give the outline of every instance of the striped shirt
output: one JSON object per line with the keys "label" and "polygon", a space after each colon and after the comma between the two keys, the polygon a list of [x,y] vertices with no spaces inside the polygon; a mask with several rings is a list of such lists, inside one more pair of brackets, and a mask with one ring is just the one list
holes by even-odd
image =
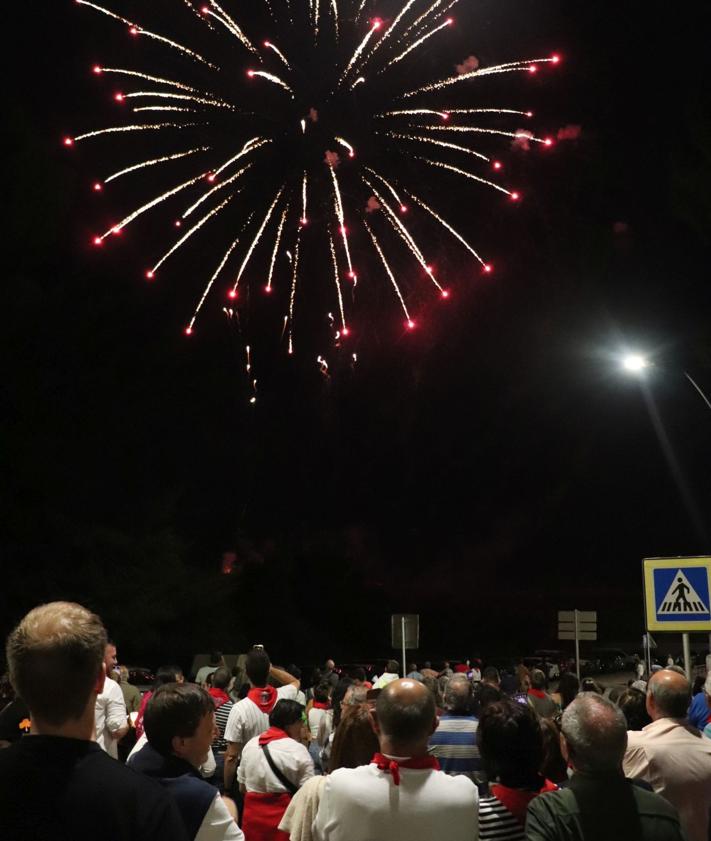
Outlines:
{"label": "striped shirt", "polygon": [[216,726],[219,732],[219,736],[213,741],[212,746],[213,751],[221,753],[226,751],[227,745],[224,735],[230,712],[235,703],[229,701],[224,703],[216,709],[215,716]]}
{"label": "striped shirt", "polygon": [[452,776],[464,775],[476,782],[481,775],[481,761],[479,751],[476,742],[476,733],[478,725],[477,717],[447,714],[440,716],[438,728],[429,739],[429,753],[437,757],[442,771]]}
{"label": "striped shirt", "polygon": [[494,796],[484,796],[479,799],[479,841],[526,841],[525,829],[508,809]]}
{"label": "striped shirt", "polygon": [[[230,710],[224,732],[224,739],[228,742],[232,742],[244,745],[253,738],[266,731],[269,727],[269,716],[260,710],[258,706],[249,698],[244,698],[232,706]],[[295,700],[297,696],[297,688],[292,684],[277,688],[277,699],[288,699]]]}

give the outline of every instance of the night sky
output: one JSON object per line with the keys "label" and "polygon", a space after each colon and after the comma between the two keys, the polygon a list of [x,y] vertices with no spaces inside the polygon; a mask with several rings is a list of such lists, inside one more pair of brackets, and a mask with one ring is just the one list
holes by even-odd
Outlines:
{"label": "night sky", "polygon": [[[421,653],[434,657],[501,653],[552,644],[557,609],[597,609],[602,640],[637,645],[642,632],[641,558],[711,553],[711,412],[683,376],[686,370],[711,394],[709,239],[711,228],[711,123],[702,21],[660,3],[609,4],[548,0],[463,0],[449,63],[434,54],[444,71],[472,53],[486,63],[560,52],[563,64],[535,80],[506,80],[511,100],[530,101],[543,134],[580,125],[580,137],[527,153],[501,149],[526,198],[514,209],[465,185],[447,197],[453,217],[483,245],[497,267],[491,278],[475,274],[451,241],[438,238],[436,259],[449,278],[453,300],[429,309],[415,333],[405,335],[400,314],[382,292],[362,301],[357,368],[335,365],[329,381],[320,375],[310,346],[265,368],[257,405],[249,405],[241,347],[214,300],[191,338],[181,334],[204,276],[204,252],[175,261],[156,285],[141,280],[148,253],[158,254],[151,225],[110,249],[92,249],[90,239],[111,198],[91,194],[96,174],[111,171],[108,143],[100,154],[61,148],[63,135],[110,122],[109,87],[98,85],[89,68],[122,42],[107,22],[66,0],[18,3],[6,39],[17,58],[5,93],[6,187],[4,333],[2,533],[1,633],[37,601],[59,598],[79,599],[102,614],[124,660],[187,662],[195,650],[237,651],[259,640],[282,662],[388,657],[390,612],[421,613]],[[656,365],[645,389],[619,372],[616,354],[625,348],[649,351]],[[220,575],[221,555],[230,549],[239,559],[233,576]]]}

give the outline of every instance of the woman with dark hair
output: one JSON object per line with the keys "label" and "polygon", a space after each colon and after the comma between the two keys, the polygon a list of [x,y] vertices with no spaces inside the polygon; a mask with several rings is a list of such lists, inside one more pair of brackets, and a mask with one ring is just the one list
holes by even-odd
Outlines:
{"label": "woman with dark hair", "polygon": [[576,675],[571,672],[564,672],[560,678],[557,691],[550,695],[559,706],[562,711],[574,700],[580,690],[580,683]]}
{"label": "woman with dark hair", "polygon": [[[346,707],[334,736],[330,758],[329,773],[341,768],[353,768],[369,764],[379,749],[378,739],[373,729],[371,717],[367,703]],[[326,776],[318,776],[308,781],[296,794],[289,805],[280,824],[279,828],[288,834],[290,841],[312,841],[311,829],[318,810],[321,794],[326,780]]]}
{"label": "woman with dark hair", "polygon": [[136,738],[140,739],[144,731],[143,720],[147,704],[151,697],[158,687],[171,683],[182,683],[184,679],[181,668],[174,666],[169,666],[165,665],[159,667],[156,673],[152,689],[143,695],[135,724],[136,734]]}
{"label": "woman with dark hair", "polygon": [[490,784],[490,795],[481,797],[479,803],[479,838],[483,841],[494,838],[498,841],[525,841],[525,822],[528,803],[539,794],[557,789],[556,785],[543,777],[540,772],[544,758],[541,726],[535,711],[528,705],[505,699],[488,705],[482,712],[477,733],[477,739],[483,766]]}
{"label": "woman with dark hair", "polygon": [[269,715],[270,726],[268,730],[247,742],[243,750],[237,776],[241,791],[245,795],[242,825],[246,838],[256,841],[276,841],[289,837],[277,828],[293,796],[314,774],[314,765],[307,749],[301,741],[305,715],[303,706],[290,699],[282,699],[277,702]]}
{"label": "woman with dark hair", "polygon": [[318,742],[319,726],[323,717],[327,715],[330,708],[330,696],[332,687],[329,681],[323,681],[313,688],[313,700],[307,712],[307,721],[310,733],[310,738],[309,751],[314,762],[315,768],[317,773],[321,773],[320,752],[321,749]]}
{"label": "woman with dark hair", "polygon": [[617,704],[621,710],[626,720],[628,730],[639,731],[652,722],[652,720],[647,711],[646,704],[646,697],[645,693],[633,687],[630,687],[622,692],[617,701]]}

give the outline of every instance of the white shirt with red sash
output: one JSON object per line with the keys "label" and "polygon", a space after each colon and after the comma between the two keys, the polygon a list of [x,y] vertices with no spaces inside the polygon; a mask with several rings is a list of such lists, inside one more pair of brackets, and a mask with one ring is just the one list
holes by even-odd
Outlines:
{"label": "white shirt with red sash", "polygon": [[471,780],[462,776],[452,777],[439,770],[435,757],[401,758],[376,754],[371,764],[352,769],[340,769],[327,776],[313,828],[314,841],[426,841],[446,837],[447,841],[478,841],[478,792]]}
{"label": "white shirt with red sash", "polygon": [[250,740],[244,747],[237,775],[238,781],[246,790],[243,815],[243,829],[246,837],[255,841],[286,841],[289,835],[277,829],[292,796],[271,768],[264,753],[263,745],[268,747],[272,761],[283,777],[297,789],[314,776],[314,765],[308,750],[299,742],[289,737],[287,733],[277,727],[272,727],[259,736]]}
{"label": "white shirt with red sash", "polygon": [[225,727],[224,738],[228,742],[234,742],[244,746],[248,741],[266,731],[269,727],[269,713],[278,700],[285,699],[295,700],[297,696],[297,690],[295,685],[291,684],[276,689],[272,687],[256,688],[251,689],[247,697],[236,703],[231,710]]}

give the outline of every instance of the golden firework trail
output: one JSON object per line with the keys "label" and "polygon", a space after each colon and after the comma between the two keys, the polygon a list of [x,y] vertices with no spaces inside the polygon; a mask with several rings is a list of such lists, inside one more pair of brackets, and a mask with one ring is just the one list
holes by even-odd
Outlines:
{"label": "golden firework trail", "polygon": [[152,277],[161,265],[191,237],[196,232],[208,221],[215,216],[234,198],[234,194],[229,196],[219,205],[211,210],[186,232],[149,270],[148,274]]}
{"label": "golden firework trail", "polygon": [[250,78],[255,77],[260,77],[280,87],[289,93],[292,99],[294,98],[294,90],[283,80],[274,74],[265,71],[253,70],[248,70],[247,74]]}
{"label": "golden firework trail", "polygon": [[236,292],[243,273],[256,246],[261,238],[262,234],[268,223],[274,209],[284,189],[283,185],[277,192],[247,252],[240,267],[232,290]]}
{"label": "golden firework trail", "polygon": [[452,19],[447,19],[446,21],[426,33],[391,60],[384,66],[380,72],[381,73],[388,69],[388,68],[404,59],[409,54],[424,43],[438,32],[445,28],[449,27],[452,23]]}
{"label": "golden firework trail", "polygon": [[254,46],[239,26],[221,6],[214,0],[209,0],[210,5],[217,10],[219,14],[216,14],[206,7],[204,7],[205,11],[208,15],[213,17],[225,26],[246,48],[257,56],[261,62],[261,56]]}
{"label": "golden firework trail", "polygon": [[292,280],[290,293],[288,319],[288,353],[293,355],[293,325],[295,298],[297,282],[299,257],[300,237],[300,230],[296,237],[295,248],[292,266]]}
{"label": "golden firework trail", "polygon": [[271,292],[273,275],[277,255],[284,226],[287,216],[289,208],[289,203],[287,202],[282,212],[278,226],[268,272],[268,278],[266,288],[267,292]]}
{"label": "golden firework trail", "polygon": [[488,265],[480,255],[462,235],[457,231],[447,221],[415,194],[408,190],[407,193],[414,202],[425,210],[448,231],[470,252],[484,268]]}
{"label": "golden firework trail", "polygon": [[213,175],[217,176],[223,171],[242,157],[263,146],[272,142],[270,139],[255,137],[245,142],[241,150],[237,154],[226,161],[214,170]]}
{"label": "golden firework trail", "polygon": [[181,82],[128,69],[107,67],[103,67],[99,65],[94,65],[94,73],[98,75],[106,73],[140,78],[144,80],[175,87],[190,92],[198,92],[196,89]]}
{"label": "golden firework trail", "polygon": [[329,164],[330,171],[334,190],[334,205],[337,218],[349,269],[349,277],[355,281],[356,277],[353,270],[348,242],[347,229],[345,223],[345,219],[338,180],[333,166]]}
{"label": "golden firework trail", "polygon": [[162,99],[167,99],[193,102],[195,103],[236,110],[235,106],[218,99],[199,97],[193,95],[154,91],[137,91],[123,94],[124,99],[151,97]]}
{"label": "golden firework trail", "polygon": [[237,180],[247,171],[251,168],[252,164],[250,163],[225,180],[218,183],[199,198],[183,212],[181,218],[185,219],[192,214],[194,210],[198,207],[213,194],[223,189]]}
{"label": "golden firework trail", "polygon": [[413,135],[390,131],[382,133],[387,136],[408,141],[428,143],[440,147],[462,152],[486,161],[490,162],[490,158],[482,153],[467,147],[423,135]]}
{"label": "golden firework trail", "polygon": [[105,178],[103,183],[108,183],[128,173],[165,162],[182,158],[198,152],[207,151],[212,148],[208,146],[203,146],[185,151],[140,162],[120,170]]}
{"label": "golden firework trail", "polygon": [[328,234],[329,244],[334,274],[334,280],[336,288],[340,315],[341,315],[342,333],[347,336],[348,329],[346,324],[342,293],[335,247],[332,235],[329,229]]}
{"label": "golden firework trail", "polygon": [[231,244],[223,256],[217,268],[209,280],[197,305],[188,326],[187,330],[191,332],[197,317],[210,291],[212,286],[224,267],[233,251],[240,241],[239,235]]}
{"label": "golden firework trail", "polygon": [[549,58],[542,58],[524,61],[511,62],[484,68],[478,68],[473,71],[446,78],[420,87],[402,94],[398,98],[408,98],[418,94],[443,89],[470,79],[510,72],[531,72],[531,68],[546,62],[558,63],[558,58],[554,56]]}
{"label": "golden firework trail", "polygon": [[399,286],[392,270],[374,233],[368,224],[364,219],[363,223],[368,233],[379,256],[396,293],[398,299],[409,324],[413,322],[408,310]]}
{"label": "golden firework trail", "polygon": [[72,142],[79,142],[83,140],[107,134],[116,133],[124,133],[138,131],[160,130],[166,128],[182,128],[189,126],[198,125],[198,123],[177,123],[168,122],[157,124],[142,124],[112,127],[108,128],[91,131],[71,138]]}

